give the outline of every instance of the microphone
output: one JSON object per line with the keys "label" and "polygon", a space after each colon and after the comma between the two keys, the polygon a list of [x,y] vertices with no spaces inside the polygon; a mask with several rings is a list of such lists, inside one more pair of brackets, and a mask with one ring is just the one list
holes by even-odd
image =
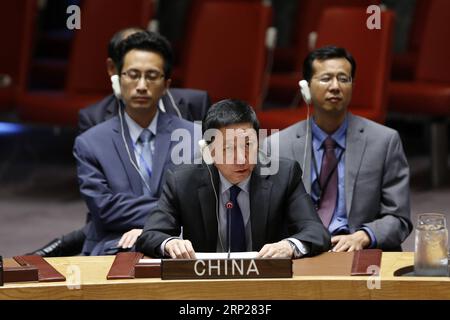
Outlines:
{"label": "microphone", "polygon": [[230,201],[228,201],[225,206],[226,206],[227,212],[227,222],[228,238],[227,236],[228,253],[227,258],[230,259],[231,245],[231,211],[233,208],[233,203]]}
{"label": "microphone", "polygon": [[198,145],[199,145],[203,160],[207,165],[210,165],[214,163],[210,150],[208,149],[208,145],[206,141],[203,139],[198,141]]}

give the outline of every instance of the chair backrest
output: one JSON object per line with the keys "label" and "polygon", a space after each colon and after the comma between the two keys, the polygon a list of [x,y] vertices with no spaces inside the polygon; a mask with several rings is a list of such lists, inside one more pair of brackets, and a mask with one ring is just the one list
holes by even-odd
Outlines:
{"label": "chair backrest", "polygon": [[390,11],[381,11],[381,29],[368,29],[366,25],[369,16],[365,9],[355,8],[329,8],[324,12],[319,25],[318,32],[317,47],[328,45],[334,45],[346,48],[354,57],[357,65],[352,100],[348,109],[356,114],[360,113],[379,122],[384,122],[387,105],[387,88],[391,66],[394,24],[394,14]]}
{"label": "chair backrest", "polygon": [[433,0],[430,5],[423,32],[422,42],[420,46],[419,53],[418,62],[415,75],[416,79],[422,81],[443,82],[450,83],[450,42],[448,41],[450,33],[450,1],[446,0]]}
{"label": "chair backrest", "polygon": [[[295,47],[296,57],[305,57],[309,50],[308,43],[309,36],[311,32],[317,31],[318,25],[321,17],[324,11],[331,6],[336,7],[354,7],[365,8],[370,5],[375,4],[380,4],[381,0],[301,0],[298,6],[297,17],[296,19],[297,23],[294,30],[295,37],[293,40]],[[303,62],[302,58],[295,60],[295,71],[301,71]]]}
{"label": "chair backrest", "polygon": [[23,69],[24,64],[24,59],[28,59],[33,47],[34,31],[37,12],[37,0],[18,0],[16,1],[2,1],[0,8],[0,30],[2,42],[4,45],[0,51],[0,73],[10,75],[12,82],[11,84],[15,89],[22,85],[27,71]]}
{"label": "chair backrest", "polygon": [[271,23],[272,9],[268,1],[258,0],[197,0],[194,5],[195,9],[187,40],[187,47],[181,58],[184,66],[183,86],[207,91],[214,102],[226,98],[235,98],[245,100],[256,108],[260,107],[265,68],[266,56],[265,39],[267,30]]}
{"label": "chair backrest", "polygon": [[129,0],[125,2],[120,1],[100,0],[83,0],[81,3],[81,29],[75,31],[71,52],[66,88],[69,93],[80,93],[84,94],[99,93],[109,93],[111,89],[110,81],[107,76],[105,63],[107,56],[107,48],[109,41],[113,34],[122,29],[129,27],[140,27],[146,29],[153,15],[153,0]]}
{"label": "chair backrest", "polygon": [[407,51],[418,51],[421,45],[423,37],[423,33],[428,15],[428,10],[429,12],[430,6],[434,0],[416,0],[414,12],[412,17],[410,29],[409,34],[409,38],[407,46]]}

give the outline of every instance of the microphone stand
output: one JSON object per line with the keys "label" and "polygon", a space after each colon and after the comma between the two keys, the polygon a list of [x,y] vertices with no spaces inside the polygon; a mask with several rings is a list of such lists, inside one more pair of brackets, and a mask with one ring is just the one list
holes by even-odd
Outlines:
{"label": "microphone stand", "polygon": [[231,211],[233,207],[233,203],[230,201],[226,203],[227,213],[227,229],[228,237],[227,235],[228,243],[228,252],[227,259],[230,259],[231,251]]}

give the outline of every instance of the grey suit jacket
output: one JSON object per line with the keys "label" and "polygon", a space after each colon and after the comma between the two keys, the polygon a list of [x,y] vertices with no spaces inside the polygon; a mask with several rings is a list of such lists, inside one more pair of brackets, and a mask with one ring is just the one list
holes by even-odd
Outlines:
{"label": "grey suit jacket", "polygon": [[[354,232],[364,224],[374,232],[377,242],[377,247],[384,250],[401,251],[401,244],[411,232],[409,188],[409,168],[398,133],[394,130],[358,116],[349,113],[349,123],[347,131],[345,158],[345,180],[346,208],[350,230]],[[272,154],[276,153],[277,145],[280,156],[298,160],[304,171],[303,181],[306,189],[310,194],[311,186],[311,154],[312,136],[310,127],[308,135],[306,121],[301,121],[279,132],[269,139]]]}
{"label": "grey suit jacket", "polygon": [[[205,164],[180,166],[167,174],[167,181],[157,205],[148,218],[143,232],[135,245],[138,250],[150,256],[156,256],[160,255],[159,247],[164,240],[170,237],[179,235],[182,225],[184,238],[192,242],[194,250],[201,252],[215,252],[217,248],[218,236],[218,213],[216,207],[216,196],[210,179],[214,180],[215,190],[219,190],[219,175],[215,166],[210,166],[211,172],[211,178]],[[330,237],[314,209],[311,199],[305,191],[301,178],[301,167],[294,161],[286,159],[280,159],[279,172],[273,175],[260,175],[258,166],[254,169],[250,181],[250,215],[253,251],[259,251],[264,244],[276,242],[289,237],[296,238],[309,246],[309,255],[314,255],[330,249]]]}

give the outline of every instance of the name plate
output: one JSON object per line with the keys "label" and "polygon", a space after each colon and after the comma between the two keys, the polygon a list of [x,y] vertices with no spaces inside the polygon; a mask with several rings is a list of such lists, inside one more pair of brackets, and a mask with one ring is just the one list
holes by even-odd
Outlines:
{"label": "name plate", "polygon": [[194,260],[188,259],[163,259],[161,266],[161,279],[166,280],[195,279],[231,279],[254,278],[292,278],[292,259],[281,259],[275,258],[273,259],[198,259]]}

